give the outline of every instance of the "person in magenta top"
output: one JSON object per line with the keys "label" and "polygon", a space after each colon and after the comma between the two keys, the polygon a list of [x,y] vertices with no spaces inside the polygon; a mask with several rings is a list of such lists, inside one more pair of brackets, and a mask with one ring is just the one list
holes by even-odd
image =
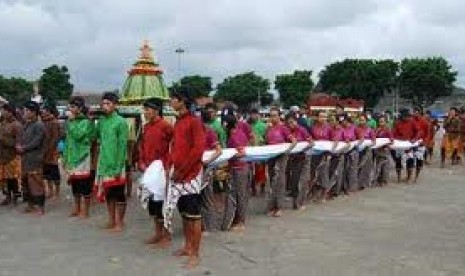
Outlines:
{"label": "person in magenta top", "polygon": [[331,140],[331,127],[326,123],[327,117],[326,112],[322,111],[321,111],[317,114],[317,118],[313,126],[311,127],[310,134],[313,140]]}
{"label": "person in magenta top", "polygon": [[[347,196],[351,192],[358,190],[358,167],[359,155],[356,149],[353,149],[347,153],[345,157],[345,167],[344,172],[345,172],[343,188]],[[352,121],[352,119],[345,114],[341,116],[341,121],[343,128],[343,138],[345,142],[352,142],[357,140],[356,129]]]}
{"label": "person in magenta top", "polygon": [[[325,189],[323,200],[340,195],[342,192],[347,193],[347,191],[343,191],[344,175],[344,167],[345,155],[342,153],[332,153],[329,171],[330,178],[329,181],[329,189]],[[334,141],[334,148],[336,148],[340,142],[344,142],[343,128],[341,122],[344,118],[337,116],[335,120],[332,131],[332,135],[331,140]]]}
{"label": "person in magenta top", "polygon": [[[310,175],[309,163],[310,163],[309,157],[303,151],[302,153],[290,155],[289,158],[286,169],[287,186],[290,191],[293,198],[293,209],[303,209],[304,200],[307,193],[307,185]],[[286,124],[289,129],[292,136],[297,142],[303,142],[305,141],[312,142],[311,137],[306,129],[298,124],[298,119],[295,113],[290,113],[286,115],[285,120]]]}
{"label": "person in magenta top", "polygon": [[265,138],[268,145],[287,143],[291,141],[291,133],[288,127],[281,123],[277,124],[272,124],[268,127]]}
{"label": "person in magenta top", "polygon": [[[389,154],[390,152],[388,144],[386,146],[379,148],[374,151],[375,157],[375,167],[376,165],[375,174],[375,178],[377,186],[382,186],[387,185],[389,178]],[[375,132],[376,138],[387,138],[393,141],[393,135],[387,124],[387,121],[385,117],[380,117],[378,120],[378,127]]]}
{"label": "person in magenta top", "polygon": [[[373,151],[369,146],[359,152],[359,167],[358,171],[359,189],[364,189],[372,186],[372,181],[371,176],[374,169],[373,156]],[[367,139],[371,139],[374,145],[376,137],[373,128],[368,127],[367,123],[368,119],[366,114],[361,114],[359,117],[359,125],[356,130],[357,137],[360,141],[360,143]]]}
{"label": "person in magenta top", "polygon": [[388,138],[392,140],[393,140],[394,137],[392,132],[387,124],[387,121],[385,117],[383,116],[378,119],[378,126],[376,130],[375,129],[375,134],[376,138]]}
{"label": "person in magenta top", "polygon": [[[268,165],[270,180],[270,184],[272,191],[269,203],[269,216],[279,217],[283,214],[281,210],[283,206],[284,200],[286,181],[286,176],[285,172],[288,159],[288,156],[285,154],[269,160]],[[268,145],[272,145],[291,142],[295,144],[295,138],[293,138],[289,129],[281,121],[279,108],[274,107],[270,109],[270,123],[265,136],[266,141]]]}
{"label": "person in magenta top", "polygon": [[239,125],[237,119],[234,115],[228,115],[222,119],[225,126],[227,135],[227,144],[228,148],[237,148],[238,154],[229,161],[229,165],[232,178],[230,182],[230,187],[226,198],[224,215],[222,225],[222,230],[234,230],[241,231],[245,230],[245,219],[248,205],[249,169],[249,163],[239,160],[244,154],[244,148],[249,145],[250,140],[248,136]]}
{"label": "person in magenta top", "polygon": [[[315,155],[311,156],[311,185],[310,190],[313,190],[313,186],[316,185],[321,189],[325,191],[330,189],[329,169],[330,163],[330,154],[326,152],[319,155]],[[317,141],[319,140],[330,141],[332,137],[332,131],[331,127],[327,122],[327,115],[325,111],[319,111],[315,122],[312,127],[310,131],[311,136],[313,140]],[[321,199],[323,201],[326,196],[325,194]]]}

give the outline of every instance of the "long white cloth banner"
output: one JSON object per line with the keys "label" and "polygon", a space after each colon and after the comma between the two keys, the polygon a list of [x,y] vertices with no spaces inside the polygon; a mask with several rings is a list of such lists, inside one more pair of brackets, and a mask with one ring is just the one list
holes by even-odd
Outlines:
{"label": "long white cloth banner", "polygon": [[[392,141],[387,138],[377,138],[374,143],[372,140],[364,140],[361,144],[359,140],[347,143],[345,142],[321,141],[315,141],[312,146],[307,142],[300,142],[288,153],[293,154],[305,152],[308,155],[318,155],[326,152],[338,154],[339,153],[345,153],[355,149],[359,151],[363,150],[367,148],[375,149],[387,146],[391,149],[396,150],[407,150],[419,146],[420,141],[413,143],[409,141],[394,140]],[[255,161],[264,161],[280,155],[288,151],[291,145],[290,143],[282,143],[284,144],[245,147],[245,156],[241,158],[241,160],[250,162]],[[226,162],[235,156],[239,152],[235,149],[231,148],[222,149],[221,155],[209,166],[215,166]],[[203,156],[203,161],[207,161],[214,155],[214,151],[206,151]]]}

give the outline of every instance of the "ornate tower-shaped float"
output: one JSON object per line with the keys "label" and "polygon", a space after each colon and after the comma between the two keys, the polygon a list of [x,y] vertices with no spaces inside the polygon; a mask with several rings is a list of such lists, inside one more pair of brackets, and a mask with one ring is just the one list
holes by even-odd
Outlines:
{"label": "ornate tower-shaped float", "polygon": [[163,72],[153,55],[153,50],[149,45],[148,41],[145,41],[140,49],[141,53],[135,64],[133,66],[128,72],[128,76],[122,88],[120,96],[121,103],[127,105],[140,105],[145,100],[151,98],[157,98],[161,100],[169,100],[169,92],[163,81]]}

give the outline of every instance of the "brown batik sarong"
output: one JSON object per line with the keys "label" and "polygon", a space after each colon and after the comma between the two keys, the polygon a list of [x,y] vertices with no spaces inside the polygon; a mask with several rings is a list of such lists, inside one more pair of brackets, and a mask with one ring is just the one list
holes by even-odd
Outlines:
{"label": "brown batik sarong", "polygon": [[358,180],[359,188],[364,189],[362,188],[367,188],[371,186],[372,175],[373,171],[373,159],[372,150],[368,148],[363,150],[359,153]]}
{"label": "brown batik sarong", "polygon": [[271,192],[269,204],[269,210],[275,210],[282,209],[284,201],[286,180],[286,166],[288,159],[288,155],[283,155],[278,157],[271,159],[268,166],[269,172],[270,184]]}

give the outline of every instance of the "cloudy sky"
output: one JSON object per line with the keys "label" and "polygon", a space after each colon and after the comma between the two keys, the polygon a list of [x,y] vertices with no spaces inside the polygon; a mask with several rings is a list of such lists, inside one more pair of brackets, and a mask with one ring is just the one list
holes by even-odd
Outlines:
{"label": "cloudy sky", "polygon": [[[328,63],[349,57],[354,58],[396,58],[433,55],[444,55],[459,72],[458,85],[465,85],[465,1],[457,0],[279,0],[202,0],[198,1],[162,0],[0,0],[0,74],[11,76],[21,76],[31,79],[38,78],[42,68],[54,63],[67,65],[71,70],[73,82],[77,90],[99,90],[120,88],[125,78],[127,71],[137,56],[141,42],[146,39],[150,41],[165,72],[165,79],[169,83],[185,74],[201,74],[212,76],[215,83],[232,74],[253,70],[272,80],[277,73],[291,72],[295,69],[310,69],[317,72]],[[181,67],[174,51],[179,46],[186,50],[181,59]]]}

